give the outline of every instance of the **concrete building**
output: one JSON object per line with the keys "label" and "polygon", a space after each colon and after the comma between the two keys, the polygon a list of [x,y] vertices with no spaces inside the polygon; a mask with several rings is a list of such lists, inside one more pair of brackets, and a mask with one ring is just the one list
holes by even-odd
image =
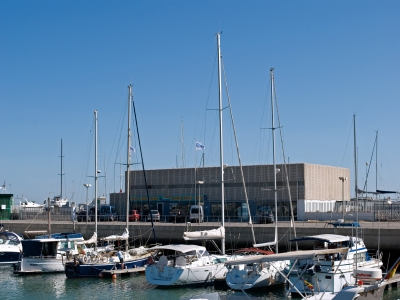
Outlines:
{"label": "concrete building", "polygon": [[[142,170],[131,171],[129,185],[130,191],[130,209],[138,209],[143,215],[150,209],[158,209],[161,215],[167,216],[171,210],[178,208],[187,210],[190,205],[200,204],[204,206],[204,211],[206,219],[218,220],[221,216],[221,172],[219,167],[203,167],[201,168],[183,168],[146,170],[147,191]],[[287,172],[284,165],[277,165],[278,218],[285,220],[290,218],[290,198],[292,202],[294,213],[298,220],[304,220],[306,212],[323,212],[338,211],[340,201],[340,208],[342,201],[350,201],[350,170],[347,168],[301,163],[286,164]],[[256,220],[259,213],[266,209],[275,211],[274,198],[274,186],[273,165],[252,165],[243,167],[243,171],[251,214]],[[227,166],[224,171],[225,209],[225,217],[231,220],[235,219],[244,221],[248,219],[249,214],[239,166]],[[115,206],[120,215],[126,215],[126,198],[125,193],[112,193],[110,197],[110,204]],[[147,192],[149,196],[150,207],[149,208]],[[345,179],[340,181],[339,177]]]}

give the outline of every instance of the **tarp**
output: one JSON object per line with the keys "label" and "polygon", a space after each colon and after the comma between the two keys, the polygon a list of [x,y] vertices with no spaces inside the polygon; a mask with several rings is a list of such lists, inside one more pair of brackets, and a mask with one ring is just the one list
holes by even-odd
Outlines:
{"label": "tarp", "polygon": [[336,243],[338,242],[349,241],[351,237],[347,236],[331,234],[321,234],[319,235],[307,236],[295,238],[291,239],[292,242],[297,241],[310,241],[308,240],[315,241],[321,241],[331,243]]}
{"label": "tarp", "polygon": [[225,230],[222,226],[217,229],[207,230],[202,231],[184,232],[183,238],[186,240],[201,240],[208,239],[206,240],[215,239],[221,239],[225,237]]}
{"label": "tarp", "polygon": [[320,255],[340,253],[347,253],[348,248],[337,248],[333,249],[313,250],[296,251],[267,255],[258,255],[250,256],[247,258],[239,259],[230,261],[225,263],[225,265],[234,265],[247,264],[268,262],[288,260],[301,259],[313,259],[316,255]]}
{"label": "tarp", "polygon": [[96,244],[97,242],[97,234],[95,231],[91,238],[87,240],[79,241],[75,242],[75,244]]}
{"label": "tarp", "polygon": [[129,238],[129,232],[127,228],[123,231],[125,232],[121,235],[113,235],[102,238],[99,240],[106,241],[111,241],[124,240],[128,240]]}
{"label": "tarp", "polygon": [[388,191],[380,190],[376,190],[376,193],[379,194],[395,194],[399,192],[396,191]]}

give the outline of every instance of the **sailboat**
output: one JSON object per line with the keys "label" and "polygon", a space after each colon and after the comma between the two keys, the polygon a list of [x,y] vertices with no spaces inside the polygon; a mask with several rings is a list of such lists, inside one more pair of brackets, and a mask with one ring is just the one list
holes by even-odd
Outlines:
{"label": "sailboat", "polygon": [[48,223],[48,230],[43,232],[34,231],[34,232],[25,231],[26,235],[32,234],[47,233],[44,235],[39,235],[32,239],[26,239],[21,241],[22,245],[22,250],[19,262],[14,265],[14,274],[21,275],[37,274],[63,272],[64,270],[64,263],[68,256],[79,252],[75,243],[75,242],[84,240],[82,234],[73,232],[61,233],[51,233],[51,210],[55,207],[47,200],[45,209],[47,213]]}
{"label": "sailboat", "polygon": [[221,255],[211,255],[206,248],[202,246],[183,244],[176,244],[153,247],[149,249],[159,252],[152,262],[146,267],[145,272],[147,281],[151,284],[159,286],[175,286],[212,284],[216,278],[224,277],[227,270],[224,262],[233,258],[229,255],[225,255],[225,239],[224,216],[224,175],[222,121],[222,100],[221,77],[220,33],[217,33],[218,69],[219,109],[220,141],[220,159],[221,181],[221,201],[222,223],[220,228],[211,230],[193,232],[189,231],[184,233],[184,238],[186,241],[197,240],[208,240],[221,239]]}
{"label": "sailboat", "polygon": [[60,172],[61,180],[61,188],[60,195],[54,196],[52,200],[51,198],[50,205],[51,205],[55,207],[64,207],[69,205],[69,199],[67,198],[63,198],[63,183],[62,185],[63,179],[63,156],[63,147],[62,138],[61,140],[61,156],[60,154],[61,162],[61,174]]}
{"label": "sailboat", "polygon": [[[324,255],[316,254],[313,258],[301,259],[294,257],[291,260],[291,265],[287,272],[288,281],[290,286],[288,290],[289,293],[307,295],[302,297],[329,299],[324,295],[334,295],[341,292],[345,285],[354,285],[360,280],[368,281],[381,278],[382,254],[379,250],[374,255],[370,255],[362,238],[358,237],[359,227],[355,227],[356,236],[351,237],[347,236],[327,234],[297,238],[296,241],[313,241],[315,250],[322,249],[334,251],[342,247],[348,248],[345,254],[340,254],[327,253]],[[354,153],[355,175],[355,188],[358,208],[357,179],[357,156],[356,137],[355,114],[354,117]],[[358,209],[357,209],[356,223],[358,224]]]}
{"label": "sailboat", "polygon": [[285,282],[285,278],[279,275],[279,271],[283,271],[287,267],[290,262],[287,260],[279,260],[267,262],[262,262],[258,259],[261,257],[258,254],[264,254],[267,252],[258,248],[260,247],[275,246],[276,253],[278,253],[278,237],[277,199],[277,184],[276,175],[277,171],[275,159],[275,135],[274,112],[274,69],[270,68],[271,86],[272,129],[273,137],[272,141],[273,155],[274,187],[275,209],[275,237],[274,241],[260,244],[254,244],[254,248],[249,249],[249,252],[255,254],[245,258],[244,261],[240,259],[229,262],[228,267],[228,271],[226,275],[226,282],[229,287],[236,290],[243,290],[280,285]]}
{"label": "sailboat", "polygon": [[[128,85],[128,146],[127,161],[127,186],[126,190],[127,198],[127,206],[126,229],[122,235],[113,235],[100,239],[107,242],[116,241],[125,241],[125,251],[122,249],[113,249],[109,251],[100,251],[98,248],[97,251],[83,251],[78,255],[73,257],[73,260],[69,261],[65,264],[65,273],[68,278],[91,277],[96,277],[101,276],[102,271],[107,270],[123,269],[128,269],[140,267],[144,267],[147,263],[150,256],[148,249],[141,247],[132,249],[128,249],[129,243],[129,233],[128,229],[129,223],[129,176],[130,154],[130,140],[131,136],[130,129],[130,112],[132,97],[132,85]],[[95,152],[95,199],[97,199],[97,145],[97,111],[95,111]],[[97,233],[97,201],[95,201],[95,227]],[[93,241],[95,238],[97,243],[97,234],[96,237],[89,240]],[[121,257],[123,260],[123,265],[121,262]]]}

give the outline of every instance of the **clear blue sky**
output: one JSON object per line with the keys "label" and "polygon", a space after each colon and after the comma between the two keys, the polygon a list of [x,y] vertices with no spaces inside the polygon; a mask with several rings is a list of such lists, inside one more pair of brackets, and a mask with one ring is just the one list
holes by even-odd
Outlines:
{"label": "clear blue sky", "polygon": [[[1,116],[0,180],[15,197],[23,195],[30,200],[39,202],[60,192],[60,142],[63,138],[64,172],[64,194],[78,202],[85,202],[86,193],[83,183],[93,183],[94,164],[93,111],[98,109],[99,145],[99,169],[106,170],[106,185],[102,177],[99,183],[99,195],[119,190],[119,159],[125,160],[125,152],[127,85],[132,84],[146,169],[171,168],[182,165],[180,146],[181,118],[184,126],[185,165],[190,168],[195,165],[194,143],[198,140],[205,144],[206,166],[219,165],[217,116],[218,98],[216,83],[216,33],[221,30],[221,48],[243,165],[271,163],[270,131],[261,129],[270,126],[270,91],[269,69],[275,66],[275,80],[286,155],[290,161],[345,167],[352,170],[351,186],[354,190],[353,133],[352,121],[355,113],[356,119],[360,187],[365,179],[365,163],[370,161],[376,132],[379,131],[378,154],[378,189],[400,190],[399,121],[400,101],[400,1],[98,1],[0,1],[0,92]],[[224,110],[225,162],[230,165],[238,165],[230,127],[229,112]],[[369,190],[375,189],[375,157],[368,181]],[[278,151],[278,163],[282,162],[282,154]]]}

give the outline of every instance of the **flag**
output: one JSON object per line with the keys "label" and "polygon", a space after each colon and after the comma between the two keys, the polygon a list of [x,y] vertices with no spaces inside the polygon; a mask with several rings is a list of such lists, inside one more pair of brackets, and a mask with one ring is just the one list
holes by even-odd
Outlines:
{"label": "flag", "polygon": [[315,289],[314,288],[313,285],[304,279],[302,279],[305,285],[311,290]]}
{"label": "flag", "polygon": [[196,141],[196,150],[204,150],[205,148],[205,146],[201,143]]}
{"label": "flag", "polygon": [[384,278],[385,279],[391,279],[395,274],[397,270],[397,269],[400,265],[400,258],[399,258],[396,263],[392,267],[389,271]]}
{"label": "flag", "polygon": [[130,146],[130,152],[131,152],[135,153],[136,151],[134,147]]}

